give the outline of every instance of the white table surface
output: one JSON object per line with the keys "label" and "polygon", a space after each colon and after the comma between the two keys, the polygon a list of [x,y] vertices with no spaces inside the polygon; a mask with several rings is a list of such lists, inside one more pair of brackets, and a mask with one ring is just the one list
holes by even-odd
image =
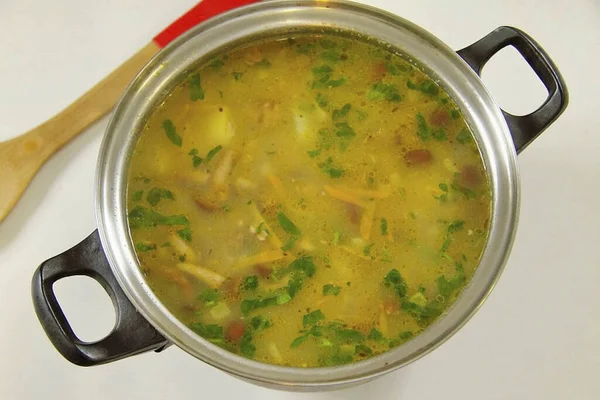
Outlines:
{"label": "white table surface", "polygon": [[[600,3],[596,0],[506,0],[402,1],[366,0],[418,23],[458,50],[501,25],[512,25],[527,31],[544,46],[561,70],[570,89],[571,103],[566,113],[519,157],[522,182],[521,218],[517,238],[507,267],[496,289],[474,318],[453,338],[422,360],[361,387],[321,394],[296,394],[273,391],[247,384],[206,365],[174,347],[161,354],[149,353],[100,367],[82,368],[69,364],[51,346],[36,319],[30,298],[30,278],[38,264],[77,243],[95,229],[93,186],[97,151],[108,119],[103,119],[57,154],[42,169],[12,213],[0,226],[0,399],[233,399],[489,399],[600,399],[600,135],[598,118],[600,114]],[[193,5],[196,0],[1,0],[0,9],[0,141],[30,129],[59,111],[144,45],[169,22]],[[524,64],[507,52],[493,60],[483,77],[496,98],[511,111],[531,111],[545,94]],[[77,331],[89,339],[109,330],[112,316],[106,295],[84,278],[59,285],[59,295]]]}

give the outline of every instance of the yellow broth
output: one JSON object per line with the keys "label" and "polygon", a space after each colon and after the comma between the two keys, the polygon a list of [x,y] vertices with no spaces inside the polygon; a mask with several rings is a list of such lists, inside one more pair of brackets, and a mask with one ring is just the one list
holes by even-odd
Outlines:
{"label": "yellow broth", "polygon": [[360,40],[330,36],[312,36],[258,43],[212,59],[189,75],[151,115],[131,157],[128,185],[128,207],[131,236],[142,269],[155,294],[174,315],[201,336],[230,351],[263,362],[288,366],[313,367],[345,364],[385,352],[419,334],[450,306],[473,274],[485,246],[490,215],[491,193],[478,148],[460,111],[446,93],[424,73],[398,55]]}

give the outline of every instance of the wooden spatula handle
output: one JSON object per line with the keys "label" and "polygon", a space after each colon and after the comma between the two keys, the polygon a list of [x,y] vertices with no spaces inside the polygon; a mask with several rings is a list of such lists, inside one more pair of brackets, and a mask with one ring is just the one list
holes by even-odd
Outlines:
{"label": "wooden spatula handle", "polygon": [[110,112],[126,87],[140,69],[163,47],[192,27],[215,15],[233,8],[251,3],[258,0],[204,0],[177,20],[158,35],[148,44],[68,107],[52,118],[33,129],[8,141],[0,143],[0,222],[8,215],[38,170],[50,156],[93,123],[103,116]]}

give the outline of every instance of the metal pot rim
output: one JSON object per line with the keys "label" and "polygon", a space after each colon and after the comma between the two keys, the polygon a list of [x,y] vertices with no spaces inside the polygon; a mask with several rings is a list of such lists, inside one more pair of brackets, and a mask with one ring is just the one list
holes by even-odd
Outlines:
{"label": "metal pot rim", "polygon": [[[274,0],[249,6],[223,14],[196,27],[163,50],[142,70],[128,88],[114,110],[101,146],[96,175],[96,215],[102,245],[114,273],[121,287],[138,311],[168,339],[192,355],[222,370],[255,383],[282,388],[336,388],[366,381],[412,362],[433,350],[460,329],[483,303],[497,281],[509,254],[516,230],[519,205],[519,189],[515,149],[504,117],[477,75],[455,52],[434,36],[407,20],[371,7],[344,1],[298,1]],[[200,58],[240,41],[248,41],[286,29],[301,28],[310,29],[336,29],[355,32],[376,38],[409,55],[445,88],[458,104],[474,132],[483,157],[492,188],[492,212],[488,242],[474,277],[453,306],[425,331],[403,345],[376,357],[340,367],[314,368],[297,368],[276,366],[245,359],[211,344],[198,336],[178,320],[161,304],[144,280],[129,236],[126,209],[126,184],[129,155],[149,111],[181,75]]]}

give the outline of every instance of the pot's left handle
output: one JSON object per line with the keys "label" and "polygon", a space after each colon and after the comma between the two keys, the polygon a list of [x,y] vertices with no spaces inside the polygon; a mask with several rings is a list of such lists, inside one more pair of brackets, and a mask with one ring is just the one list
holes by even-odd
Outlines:
{"label": "pot's left handle", "polygon": [[[35,310],[39,320],[48,337],[57,350],[69,361],[80,366],[91,366],[107,363],[150,350],[160,351],[170,344],[134,307],[123,292],[112,272],[101,246],[98,231],[94,231],[91,235],[74,247],[63,253],[42,263],[35,272],[32,282],[32,295]],[[102,285],[112,300],[116,314],[116,325],[106,337],[96,342],[83,342],[75,334],[69,324],[54,294],[53,284],[63,278],[82,275],[93,278]]]}

